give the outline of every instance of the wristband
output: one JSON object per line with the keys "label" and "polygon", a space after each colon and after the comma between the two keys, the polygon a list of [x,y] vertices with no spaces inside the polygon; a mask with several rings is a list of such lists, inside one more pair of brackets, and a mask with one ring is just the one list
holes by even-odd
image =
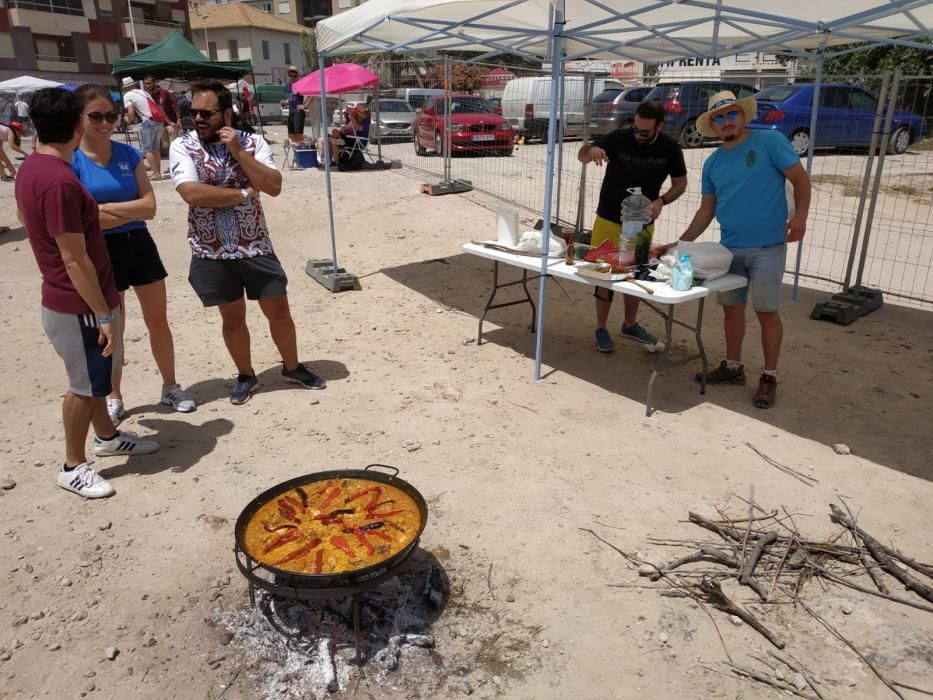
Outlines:
{"label": "wristband", "polygon": [[98,316],[97,319],[98,324],[108,324],[113,322],[114,318],[112,314],[107,314],[102,316]]}
{"label": "wristband", "polygon": [[244,203],[248,202],[250,197],[249,193],[247,189],[241,189],[240,192],[242,199],[243,203]]}

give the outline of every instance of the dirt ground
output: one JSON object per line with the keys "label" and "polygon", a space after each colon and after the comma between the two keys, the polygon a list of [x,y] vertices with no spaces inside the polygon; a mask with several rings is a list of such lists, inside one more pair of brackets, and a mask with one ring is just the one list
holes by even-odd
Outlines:
{"label": "dirt ground", "polygon": [[[613,356],[598,355],[592,346],[593,302],[583,285],[548,285],[544,382],[533,382],[534,343],[524,306],[491,312],[484,345],[476,346],[477,319],[491,284],[491,263],[462,253],[461,242],[495,236],[495,203],[475,195],[430,197],[417,193],[424,176],[403,170],[334,175],[338,262],[359,277],[361,289],[332,295],[303,272],[308,259],[330,257],[324,179],[320,171],[288,171],[282,196],[263,200],[275,247],[290,277],[289,294],[302,358],[329,381],[326,392],[304,392],[280,381],[279,359],[255,304],[249,310],[255,367],[263,386],[246,406],[232,406],[227,399],[234,371],[224,347],[217,312],[201,308],[187,281],[186,209],[168,182],[156,183],[159,211],[151,227],[168,270],[169,310],[180,378],[200,405],[192,415],[175,414],[158,404],[160,383],[136,302],[129,294],[124,385],[129,418],[120,427],[159,439],[162,450],[148,457],[99,459],[97,466],[118,492],[107,501],[83,501],[54,485],[63,450],[60,417],[64,370],[40,328],[38,273],[21,227],[0,235],[0,314],[7,381],[1,387],[0,479],[16,482],[0,494],[0,698],[250,698],[263,696],[261,671],[212,620],[248,605],[245,583],[233,564],[233,525],[242,508],[264,488],[303,473],[387,462],[425,495],[431,512],[421,545],[439,561],[451,583],[451,597],[434,624],[438,670],[406,675],[406,663],[383,680],[359,687],[366,697],[657,698],[776,697],[779,691],[732,676],[720,665],[728,653],[743,664],[771,646],[752,629],[686,599],[660,597],[649,585],[625,559],[581,528],[590,528],[617,547],[659,564],[681,554],[648,539],[705,537],[687,518],[688,510],[721,507],[741,518],[750,489],[764,509],[787,507],[802,532],[819,539],[839,530],[829,520],[829,504],[845,497],[864,529],[921,561],[933,560],[929,534],[933,529],[933,328],[930,312],[889,305],[848,327],[809,320],[809,311],[826,293],[802,290],[800,302],[784,306],[785,338],[778,406],[767,412],[751,406],[752,387],[712,387],[701,397],[687,367],[672,371],[656,385],[657,413],[646,419],[642,400],[654,356],[622,342]],[[933,690],[933,615],[815,580],[800,595],[892,681]],[[866,664],[797,606],[754,607],[787,639],[787,650],[806,664],[826,698],[882,698],[890,693]],[[721,315],[711,302],[703,335],[713,361],[723,349]],[[744,443],[819,481],[809,487],[771,466]],[[755,323],[750,317],[745,361],[754,374],[761,362]],[[0,188],[4,224],[15,225],[13,186]],[[742,604],[754,602],[751,591],[735,586],[729,592]],[[660,333],[660,322],[645,309],[644,325]],[[689,348],[686,331],[674,331],[677,349]],[[849,445],[851,455],[833,452],[836,443]],[[891,593],[913,596],[894,583]]]}

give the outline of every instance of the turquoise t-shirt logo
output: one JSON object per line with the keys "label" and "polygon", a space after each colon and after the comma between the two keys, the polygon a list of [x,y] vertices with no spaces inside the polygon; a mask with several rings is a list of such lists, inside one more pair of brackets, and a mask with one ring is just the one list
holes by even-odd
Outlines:
{"label": "turquoise t-shirt logo", "polygon": [[754,167],[757,162],[757,153],[755,150],[751,150],[746,154],[745,163],[746,167],[750,169]]}

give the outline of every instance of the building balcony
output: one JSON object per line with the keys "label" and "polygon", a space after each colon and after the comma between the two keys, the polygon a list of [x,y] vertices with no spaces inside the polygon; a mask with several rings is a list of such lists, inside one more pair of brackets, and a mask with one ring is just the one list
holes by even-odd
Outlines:
{"label": "building balcony", "polygon": [[78,60],[76,57],[53,55],[36,54],[37,66],[38,71],[57,72],[79,72]]}
{"label": "building balcony", "polygon": [[134,30],[136,39],[137,45],[150,45],[155,43],[162,39],[174,30],[184,31],[184,24],[180,22],[164,22],[133,18],[132,21],[132,27],[130,18],[124,18],[123,23],[123,36],[132,41]]}
{"label": "building balcony", "polygon": [[89,34],[89,26],[87,18],[80,13],[75,13],[73,9],[66,5],[55,2],[25,2],[21,0],[13,0],[8,9],[11,27],[20,27],[41,28],[41,33],[47,35],[69,37],[74,33]]}

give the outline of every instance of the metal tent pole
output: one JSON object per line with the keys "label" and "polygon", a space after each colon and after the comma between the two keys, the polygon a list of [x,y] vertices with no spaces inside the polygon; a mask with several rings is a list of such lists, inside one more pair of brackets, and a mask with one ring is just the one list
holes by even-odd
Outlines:
{"label": "metal tent pole", "polygon": [[[825,56],[826,33],[821,33],[819,42],[815,76],[814,91],[812,100],[810,120],[806,170],[809,178],[812,171],[815,141],[817,129],[817,121],[820,103],[820,95],[823,67]],[[803,242],[802,240],[797,243],[796,257],[792,290],[792,299],[795,303],[798,299],[798,290],[802,258]]]}
{"label": "metal tent pole", "polygon": [[380,92],[379,83],[374,86],[374,104],[375,110],[371,112],[370,125],[370,142],[372,139],[373,124],[375,123],[377,140],[377,157],[378,163],[382,164],[382,154],[381,147],[382,137],[379,133]]}
{"label": "metal tent pole", "polygon": [[450,146],[451,102],[450,92],[451,84],[451,75],[450,58],[445,55],[444,62],[444,89],[445,105],[444,124],[445,128],[444,141],[444,174],[443,178],[444,182],[451,182],[451,150]]}
{"label": "metal tent pole", "polygon": [[890,134],[890,130],[895,108],[896,99],[902,72],[898,69],[894,72],[888,100],[888,107],[884,122],[879,153],[878,163],[873,184],[871,201],[866,219],[865,230],[862,239],[862,245],[855,283],[856,288],[861,286],[875,210],[881,183],[881,175],[883,171]]}
{"label": "metal tent pole", "polygon": [[[589,144],[593,94],[595,89],[595,79],[591,73],[587,73],[584,83],[584,114],[582,143],[585,145]],[[575,232],[578,237],[583,232],[586,200],[586,187],[587,163],[581,163],[581,176],[578,198],[577,212],[575,222]]]}
{"label": "metal tent pole", "polygon": [[891,76],[891,72],[884,72],[882,79],[882,83],[873,123],[872,134],[860,195],[858,210],[853,230],[853,236],[850,246],[849,257],[842,289],[846,292],[850,287],[853,269],[858,248],[859,235],[864,213],[874,160],[874,156],[878,145],[881,129],[881,124],[884,111],[885,100]]}
{"label": "metal tent pole", "polygon": [[556,174],[557,172],[557,178],[555,204],[555,222],[560,228],[561,201],[562,179],[563,151],[563,134],[566,126],[565,95],[566,84],[563,72],[560,79],[559,108],[559,114],[557,134],[558,144]]}
{"label": "metal tent pole", "polygon": [[541,368],[543,352],[544,323],[544,315],[547,279],[547,270],[550,236],[551,207],[553,191],[554,148],[556,139],[557,100],[560,76],[563,70],[562,51],[562,32],[564,21],[564,0],[553,0],[549,4],[549,28],[552,33],[550,42],[551,82],[548,129],[548,145],[546,161],[543,218],[541,262],[539,284],[539,301],[537,310],[534,379],[536,383],[542,382]]}

